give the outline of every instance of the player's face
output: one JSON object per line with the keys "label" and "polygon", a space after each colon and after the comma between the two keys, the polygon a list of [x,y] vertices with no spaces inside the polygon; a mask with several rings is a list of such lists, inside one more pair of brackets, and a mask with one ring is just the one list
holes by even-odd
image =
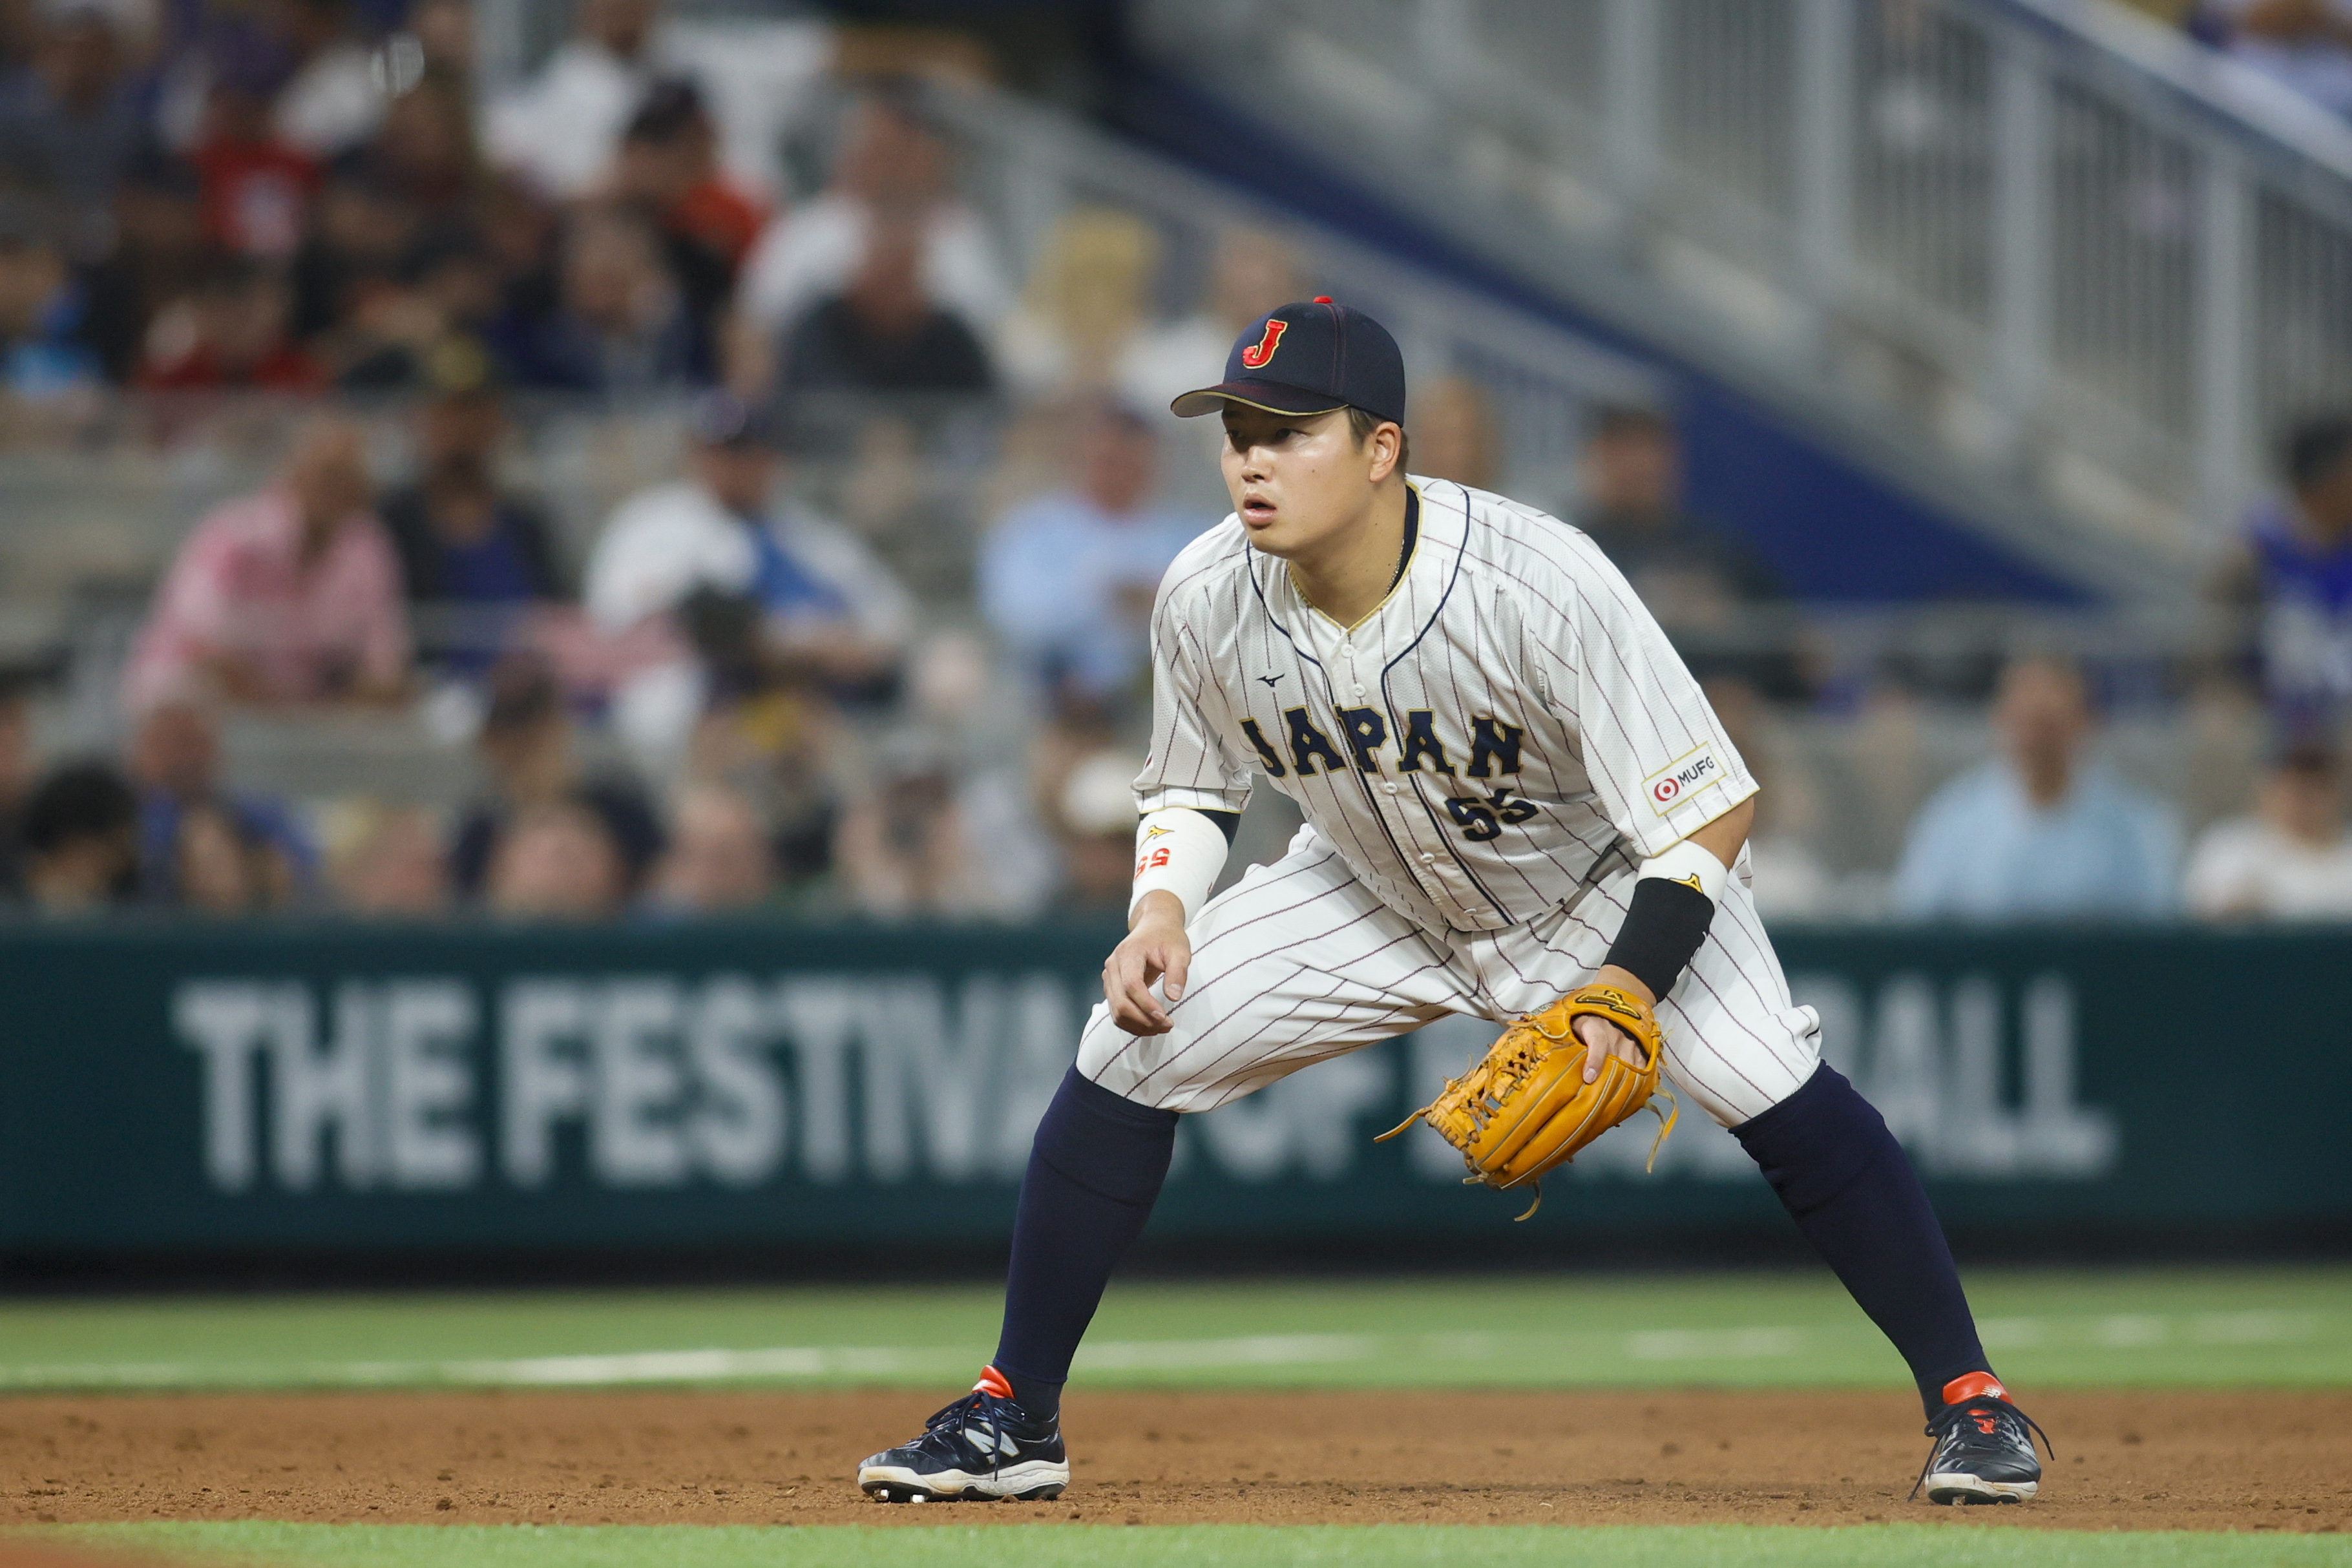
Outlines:
{"label": "player's face", "polygon": [[1356,443],[1345,410],[1308,416],[1280,414],[1229,402],[1223,415],[1226,437],[1221,455],[1223,473],[1235,510],[1255,547],[1278,558],[1295,558],[1332,543],[1369,513],[1375,488],[1376,442]]}

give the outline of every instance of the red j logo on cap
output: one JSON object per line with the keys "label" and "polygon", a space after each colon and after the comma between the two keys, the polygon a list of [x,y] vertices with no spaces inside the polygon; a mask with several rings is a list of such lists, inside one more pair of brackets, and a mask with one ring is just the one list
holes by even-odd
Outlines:
{"label": "red j logo on cap", "polygon": [[1264,333],[1258,343],[1242,351],[1241,360],[1245,368],[1255,370],[1264,368],[1271,360],[1288,324],[1280,319],[1272,319],[1266,322]]}

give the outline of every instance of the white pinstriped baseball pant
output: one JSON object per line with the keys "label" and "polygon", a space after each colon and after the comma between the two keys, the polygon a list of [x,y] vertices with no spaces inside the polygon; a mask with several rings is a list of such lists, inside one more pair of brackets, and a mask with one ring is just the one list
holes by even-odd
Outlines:
{"label": "white pinstriped baseball pant", "polygon": [[[1302,829],[1281,861],[1254,869],[1203,907],[1188,929],[1193,949],[1185,995],[1170,1011],[1172,1030],[1156,1037],[1133,1036],[1111,1024],[1107,1003],[1096,1005],[1082,1039],[1076,1064],[1087,1078],[1136,1103],[1188,1113],[1212,1110],[1310,1065],[1460,1012],[1502,1022],[1544,1007],[1591,978],[1603,961],[1635,881],[1631,867],[1612,873],[1576,904],[1501,931],[1431,936],[1360,885],[1339,853],[1310,829]],[[1819,1017],[1793,1002],[1743,877],[1735,875],[1685,977],[1658,1011],[1665,1040],[1664,1076],[1725,1126],[1737,1126],[1793,1092],[1812,1072],[1819,1058]]]}

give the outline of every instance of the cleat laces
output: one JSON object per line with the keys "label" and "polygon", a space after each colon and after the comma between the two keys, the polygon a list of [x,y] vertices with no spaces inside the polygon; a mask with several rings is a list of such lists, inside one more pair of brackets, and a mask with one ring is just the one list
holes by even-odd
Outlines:
{"label": "cleat laces", "polygon": [[1927,1420],[1924,1432],[1936,1439],[1906,1500],[1914,1499],[1949,1438],[1965,1424],[1973,1426],[1987,1437],[2000,1435],[2003,1427],[2014,1422],[2016,1427],[2006,1434],[2012,1443],[2021,1441],[2031,1454],[2033,1437],[2038,1437],[2053,1464],[2056,1457],[2046,1434],[2034,1420],[2012,1404],[2003,1400],[1979,1397],[1950,1405]]}
{"label": "cleat laces", "polygon": [[[1001,1408],[1006,1402],[976,1389],[948,1405],[927,1419],[924,1435],[908,1447],[947,1460],[959,1469],[965,1469],[971,1450],[985,1455],[992,1478],[1001,1473],[1006,1455],[1019,1453],[1018,1436],[1008,1437]],[[979,1431],[986,1432],[986,1442],[978,1441]]]}

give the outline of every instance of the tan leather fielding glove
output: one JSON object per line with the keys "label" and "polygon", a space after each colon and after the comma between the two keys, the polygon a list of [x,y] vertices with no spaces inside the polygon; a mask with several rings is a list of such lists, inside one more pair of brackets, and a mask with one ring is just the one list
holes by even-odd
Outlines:
{"label": "tan leather fielding glove", "polygon": [[[1649,1103],[1657,1088],[1663,1040],[1653,1010],[1639,998],[1615,987],[1591,985],[1515,1022],[1464,1077],[1451,1081],[1433,1102],[1375,1141],[1392,1137],[1422,1120],[1462,1152],[1471,1174],[1465,1181],[1508,1189],[1536,1183],[1538,1201],[1517,1218],[1529,1218],[1540,1205],[1540,1177]],[[1604,1058],[1595,1082],[1582,1081],[1588,1049],[1575,1035],[1574,1019],[1588,1013],[1604,1017],[1633,1038],[1643,1061],[1638,1069],[1613,1053]],[[1679,1114],[1670,1091],[1671,1113],[1658,1113],[1661,1125],[1651,1152],[1651,1164]]]}

